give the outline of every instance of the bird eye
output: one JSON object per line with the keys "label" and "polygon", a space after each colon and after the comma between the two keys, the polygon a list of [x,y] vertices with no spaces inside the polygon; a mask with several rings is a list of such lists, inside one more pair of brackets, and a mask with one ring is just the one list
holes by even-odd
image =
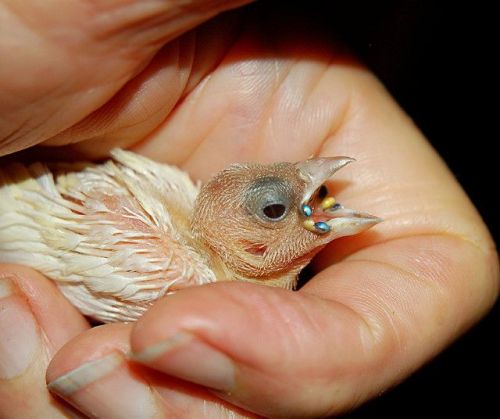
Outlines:
{"label": "bird eye", "polygon": [[264,207],[262,211],[266,217],[275,220],[279,219],[285,214],[286,210],[286,209],[285,205],[279,204],[272,204]]}
{"label": "bird eye", "polygon": [[256,180],[250,185],[246,192],[245,201],[245,205],[250,214],[256,216],[261,220],[265,222],[276,222],[285,218],[289,212],[291,205],[294,200],[294,196],[293,189],[286,179],[279,178],[279,177],[270,176],[260,178]]}

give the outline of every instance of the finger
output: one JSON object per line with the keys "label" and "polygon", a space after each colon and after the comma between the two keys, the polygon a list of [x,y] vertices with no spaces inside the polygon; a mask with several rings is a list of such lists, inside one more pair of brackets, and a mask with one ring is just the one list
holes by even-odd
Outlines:
{"label": "finger", "polygon": [[132,334],[132,346],[137,360],[148,366],[170,375],[205,386],[226,400],[267,417],[316,417],[330,414],[334,405],[337,411],[349,407],[363,396],[372,378],[371,372],[383,357],[382,351],[374,345],[369,328],[351,309],[342,305],[305,294],[276,289],[269,289],[250,284],[222,283],[178,293],[165,299],[139,320]]}
{"label": "finger", "polygon": [[64,343],[89,327],[83,317],[69,304],[52,283],[36,272],[26,268],[12,265],[1,265],[0,270],[0,417],[65,417],[66,407],[55,401],[46,390],[45,379],[46,368],[52,356]]}
{"label": "finger", "polygon": [[10,56],[0,66],[0,91],[2,91],[0,137],[0,155],[7,154],[50,138],[76,123],[109,100],[116,92],[144,67],[159,49],[168,41],[215,15],[245,2],[241,0],[227,1],[142,1],[118,0],[111,3],[107,1],[83,2],[3,2],[0,6],[0,36],[2,40],[0,51],[2,56]]}
{"label": "finger", "polygon": [[[412,279],[409,275],[391,272],[391,268],[379,267],[361,264],[357,271],[335,272],[340,280],[357,279],[380,283],[377,294],[371,289],[361,298],[362,291],[357,290],[357,305],[349,300],[347,292],[337,301],[302,292],[294,292],[238,283],[223,283],[184,291],[163,299],[139,320],[132,335],[132,347],[138,361],[159,371],[212,389],[223,399],[267,417],[311,417],[326,416],[347,410],[393,385],[439,350],[485,309],[468,303],[450,301],[454,296],[428,284],[418,289],[415,283],[401,284]],[[442,265],[451,275],[448,279],[461,281],[474,275],[471,268],[458,273],[453,269],[454,261],[450,266]],[[402,296],[396,286],[415,288],[420,293]],[[463,257],[469,250],[458,247],[453,248]],[[463,260],[464,265],[474,261],[474,254]]]}
{"label": "finger", "polygon": [[62,158],[81,156],[85,158],[101,158],[108,155],[110,150],[115,147],[124,148],[145,138],[159,126],[182,99],[186,95],[216,66],[238,32],[241,21],[239,13],[224,14],[177,38],[161,48],[142,71],[131,79],[111,100],[70,128],[63,131],[44,143],[46,145],[70,144],[68,153],[68,147],[41,149],[53,158],[55,153]]}
{"label": "finger", "polygon": [[59,351],[52,361],[47,371],[47,382],[50,390],[70,403],[80,411],[91,417],[108,418],[139,417],[144,418],[179,417],[228,418],[253,417],[238,409],[225,406],[217,398],[196,386],[183,384],[177,380],[165,376],[161,376],[151,370],[130,362],[125,355],[130,351],[129,341],[132,324],[112,324],[98,327],[78,336]]}

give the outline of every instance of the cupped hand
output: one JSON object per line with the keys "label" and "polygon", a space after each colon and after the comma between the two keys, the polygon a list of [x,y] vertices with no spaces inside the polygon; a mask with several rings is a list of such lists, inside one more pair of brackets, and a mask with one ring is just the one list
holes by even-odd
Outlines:
{"label": "cupped hand", "polygon": [[[204,180],[233,161],[299,161],[313,155],[349,155],[359,161],[338,173],[332,187],[337,198],[348,206],[380,216],[385,221],[366,234],[334,241],[317,257],[312,267],[315,275],[297,292],[240,283],[217,283],[180,292],[158,302],[135,324],[105,325],[92,329],[45,278],[24,268],[3,266],[0,287],[0,410],[13,417],[46,411],[57,417],[70,409],[60,399],[52,400],[45,389],[44,370],[52,358],[47,374],[50,390],[89,417],[148,417],[217,417],[256,414],[275,417],[318,417],[342,412],[391,387],[427,361],[479,319],[492,305],[498,294],[498,262],[493,243],[482,220],[440,158],[371,73],[337,45],[311,20],[288,19],[276,6],[265,5],[229,12],[186,32],[219,12],[244,2],[142,2],[119,0],[111,2],[70,2],[55,14],[52,2],[38,2],[27,10],[12,2],[1,2],[0,19],[12,28],[1,48],[12,47],[12,59],[0,68],[0,89],[8,93],[0,104],[0,155],[38,143],[53,146],[48,153],[68,157],[103,157],[112,146],[125,146],[155,159],[183,167],[195,178]],[[40,394],[27,405],[26,392]],[[32,349],[18,350],[30,339]]]}

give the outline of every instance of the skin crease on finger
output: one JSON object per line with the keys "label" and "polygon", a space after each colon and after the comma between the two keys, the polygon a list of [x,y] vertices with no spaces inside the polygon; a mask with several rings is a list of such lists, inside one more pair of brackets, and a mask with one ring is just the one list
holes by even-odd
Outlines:
{"label": "skin crease on finger", "polygon": [[[220,402],[217,397],[197,386],[182,382],[157,373],[152,370],[125,361],[122,365],[106,375],[65,397],[72,404],[86,414],[99,417],[132,417],[135,409],[140,408],[140,417],[165,417],[182,418],[186,417],[221,418],[252,418],[256,416],[228,404]],[[103,325],[79,336],[61,350],[53,359],[47,371],[47,382],[51,382],[69,372],[87,363],[91,363],[115,355],[124,358],[130,350],[129,339],[132,323]],[[118,394],[121,401],[119,411],[110,401],[113,393]],[[118,380],[114,379],[115,373]]]}
{"label": "skin crease on finger", "polygon": [[[2,41],[2,51],[13,58],[0,66],[0,91],[2,91],[0,135],[0,155],[11,153],[52,138],[49,142],[57,145],[73,142],[75,138],[59,137],[60,133],[73,126],[107,102],[131,80],[143,70],[162,47],[170,40],[223,11],[242,5],[248,1],[143,1],[118,0],[112,2],[100,1],[86,2],[72,1],[59,4],[55,14],[53,2],[19,2],[3,0],[0,4],[0,37]],[[142,111],[149,117],[154,118],[160,110],[153,105],[149,105]],[[115,119],[104,106],[101,123],[109,124],[109,119]],[[114,107],[121,107],[123,100],[114,98]],[[120,141],[123,145],[134,142],[127,137]],[[136,101],[136,95],[131,94],[126,101]],[[133,125],[139,123],[132,118]],[[91,125],[95,118],[90,116]]]}
{"label": "skin crease on finger", "polygon": [[[271,380],[269,389],[252,387],[250,370],[241,382],[249,397],[239,394],[227,398],[261,413],[270,413],[266,404],[281,378],[293,388],[304,390],[326,361],[310,359],[311,348],[303,340],[307,324],[298,307],[309,307],[309,301],[323,301],[319,306],[329,310],[332,305],[349,307],[346,324],[358,324],[351,317],[365,320],[373,337],[365,348],[372,348],[374,353],[358,364],[348,361],[355,351],[331,341],[311,340],[319,350],[334,353],[339,362],[328,370],[344,376],[336,381],[334,376],[320,382],[326,391],[313,400],[301,399],[289,388],[282,388],[290,400],[302,401],[305,413],[317,415],[341,411],[356,404],[394,384],[435,354],[476,320],[491,306],[498,293],[498,271],[496,253],[484,224],[452,176],[412,123],[398,108],[370,73],[324,43],[302,39],[303,44],[266,34],[249,25],[230,46],[209,74],[193,65],[201,76],[198,84],[188,81],[188,93],[181,94],[182,102],[165,98],[176,105],[163,123],[134,149],[153,158],[181,165],[195,177],[205,179],[231,162],[243,160],[273,161],[300,160],[312,154],[355,156],[359,164],[339,174],[333,186],[339,199],[354,207],[382,216],[386,221],[373,232],[359,238],[339,240],[320,255],[315,264],[318,275],[293,297],[294,307],[272,291],[262,297],[259,314],[251,324],[253,333],[244,331],[249,340],[244,346],[237,328],[231,328],[227,313],[211,314],[194,331],[207,341],[245,364],[257,367],[260,378],[268,379],[272,372],[267,354],[271,352],[291,362],[281,364],[288,375]],[[183,311],[179,301],[179,321],[165,324],[169,305],[161,304],[139,323],[132,337],[133,349],[140,350],[159,341],[180,326],[194,327],[188,320],[196,316],[196,312]],[[282,304],[281,317],[296,318],[295,328],[288,330],[281,324],[269,325],[267,320],[272,312],[267,303],[274,298]],[[110,140],[109,147],[123,127],[110,125],[97,135],[100,142]],[[97,140],[72,146],[84,155],[96,148]],[[287,415],[285,400],[277,400],[273,415]],[[251,336],[259,337],[267,352],[257,352]],[[272,352],[273,332],[283,340]],[[241,301],[239,313],[245,318],[245,309],[252,304]],[[94,125],[89,125],[87,133],[80,138],[93,138]],[[239,299],[231,290],[226,290],[228,298]],[[209,321],[220,320],[218,329]],[[358,383],[361,371],[365,380]],[[137,131],[135,141],[143,137]]]}

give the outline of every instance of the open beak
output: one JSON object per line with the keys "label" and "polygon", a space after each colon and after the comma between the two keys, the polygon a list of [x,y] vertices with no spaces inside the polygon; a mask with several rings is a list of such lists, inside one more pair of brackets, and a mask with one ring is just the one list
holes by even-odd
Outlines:
{"label": "open beak", "polygon": [[345,208],[335,200],[332,196],[318,197],[318,191],[324,183],[336,172],[343,167],[356,160],[348,157],[333,157],[329,158],[324,158],[310,159],[296,164],[299,174],[306,183],[303,199],[301,205],[301,211],[304,217],[304,227],[308,230],[319,234],[323,234],[327,235],[329,241],[340,237],[354,235],[366,230],[382,221],[382,219],[369,214]]}

